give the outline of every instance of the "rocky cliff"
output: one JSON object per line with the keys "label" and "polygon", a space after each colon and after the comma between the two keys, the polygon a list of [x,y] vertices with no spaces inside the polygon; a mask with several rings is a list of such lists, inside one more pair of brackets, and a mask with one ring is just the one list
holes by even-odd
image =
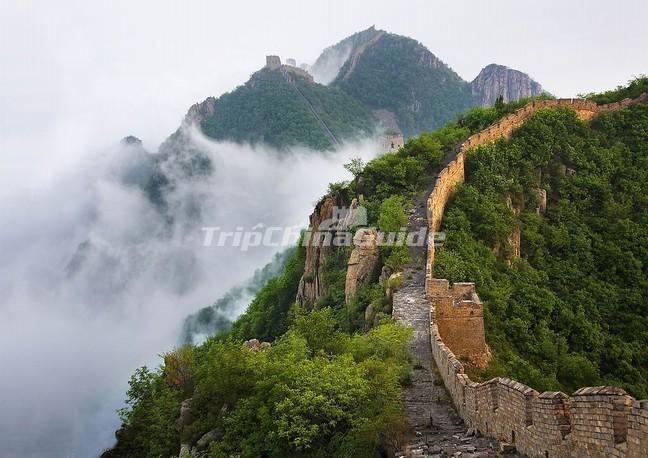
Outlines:
{"label": "rocky cliff", "polygon": [[543,91],[541,85],[535,81],[527,74],[517,70],[512,69],[502,65],[490,64],[483,69],[474,80],[469,84],[476,104],[483,106],[489,106],[494,104],[497,98],[501,95],[505,102],[517,100],[521,98],[541,95]]}
{"label": "rocky cliff", "polygon": [[299,283],[296,300],[299,304],[308,308],[312,307],[318,299],[326,294],[327,286],[322,275],[322,267],[326,259],[332,248],[323,234],[327,234],[334,215],[334,210],[341,202],[336,197],[330,196],[326,196],[319,201],[310,217],[309,231],[305,235],[306,257],[304,269],[304,273]]}

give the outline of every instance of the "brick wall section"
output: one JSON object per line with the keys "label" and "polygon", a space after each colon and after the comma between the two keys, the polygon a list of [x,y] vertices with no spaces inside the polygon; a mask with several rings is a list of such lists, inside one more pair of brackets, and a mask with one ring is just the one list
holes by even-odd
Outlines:
{"label": "brick wall section", "polygon": [[648,401],[635,401],[630,413],[628,420],[628,448],[633,452],[635,457],[642,456],[644,457],[648,456],[648,434],[645,433],[648,429]]}
{"label": "brick wall section", "polygon": [[450,287],[449,282],[444,279],[432,279],[427,280],[427,287],[426,291],[428,298],[432,298],[435,308],[435,321],[439,334],[447,346],[459,357],[467,359],[480,368],[486,368],[490,359],[490,352],[486,344],[485,337],[483,315],[483,306],[476,292],[474,283],[456,283]]}
{"label": "brick wall section", "polygon": [[[519,451],[531,457],[615,457],[648,458],[648,401],[638,401],[626,394],[622,389],[611,387],[589,387],[578,390],[570,397],[560,392],[539,393],[528,386],[506,378],[497,378],[481,383],[475,383],[467,375],[459,357],[479,363],[481,358],[489,358],[483,330],[483,308],[472,283],[449,285],[449,281],[433,278],[434,256],[434,243],[429,243],[426,279],[426,291],[431,303],[430,320],[431,349],[442,378],[459,414],[469,426],[501,441],[515,444]],[[493,141],[502,137],[506,138],[538,109],[565,107],[573,109],[582,120],[589,120],[601,112],[618,110],[634,103],[648,102],[648,94],[644,94],[636,99],[600,106],[592,102],[578,99],[564,99],[532,102],[494,125],[471,137],[461,145],[455,158],[440,173],[428,201],[428,224],[432,237],[440,228],[444,210],[456,186],[464,181],[464,164],[466,152],[470,149]]]}

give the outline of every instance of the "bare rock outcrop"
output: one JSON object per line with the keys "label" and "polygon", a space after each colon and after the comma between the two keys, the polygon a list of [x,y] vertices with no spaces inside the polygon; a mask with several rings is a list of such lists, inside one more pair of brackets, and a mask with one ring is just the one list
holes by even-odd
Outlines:
{"label": "bare rock outcrop", "polygon": [[511,69],[505,66],[495,64],[491,64],[481,70],[479,74],[470,84],[473,96],[478,104],[482,106],[490,106],[494,104],[497,98],[501,95],[505,102],[517,100],[521,98],[540,95],[543,91],[541,85],[535,81],[527,74],[517,70]]}
{"label": "bare rock outcrop", "polygon": [[265,350],[271,347],[271,344],[268,342],[259,341],[258,339],[252,339],[244,342],[243,347],[253,352],[257,352]]}
{"label": "bare rock outcrop", "polygon": [[350,256],[348,263],[345,286],[345,297],[348,304],[350,298],[357,294],[358,287],[369,279],[376,269],[379,258],[379,249],[377,244],[378,236],[376,229],[372,228],[360,228],[354,236],[354,248]]}
{"label": "bare rock outcrop", "polygon": [[337,203],[335,198],[331,196],[326,196],[318,202],[313,212],[310,216],[310,221],[309,230],[305,235],[306,256],[305,261],[304,272],[298,286],[296,300],[301,306],[311,307],[318,299],[326,294],[327,289],[321,274],[321,268],[332,248],[321,235],[328,221],[332,220],[334,207]]}
{"label": "bare rock outcrop", "polygon": [[299,283],[296,300],[301,305],[307,308],[311,308],[317,300],[327,294],[328,288],[322,275],[322,267],[329,255],[351,237],[349,229],[366,224],[366,209],[360,205],[360,201],[353,199],[350,205],[346,207],[343,200],[340,196],[327,195],[319,201],[310,217],[309,229],[304,236],[304,243],[306,247],[306,255],[304,273]]}
{"label": "bare rock outcrop", "polygon": [[176,427],[177,431],[182,431],[182,429],[190,423],[192,419],[191,410],[192,398],[189,398],[182,401],[180,409],[180,414],[176,422]]}
{"label": "bare rock outcrop", "polygon": [[538,205],[535,211],[539,214],[543,214],[546,212],[547,206],[547,192],[546,190],[542,188],[538,188],[536,191],[538,201]]}

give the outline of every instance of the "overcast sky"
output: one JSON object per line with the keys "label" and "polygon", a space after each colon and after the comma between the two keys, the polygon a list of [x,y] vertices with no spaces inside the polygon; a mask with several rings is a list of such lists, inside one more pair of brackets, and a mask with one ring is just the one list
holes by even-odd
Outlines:
{"label": "overcast sky", "polygon": [[[573,96],[580,92],[610,88],[648,70],[648,54],[644,48],[648,40],[648,3],[644,0],[608,1],[576,0],[434,1],[331,0],[316,2],[297,0],[250,1],[192,0],[100,1],[76,0],[3,0],[0,4],[0,145],[4,157],[25,158],[27,153],[59,157],[62,168],[68,155],[85,151],[89,145],[102,147],[130,133],[141,137],[151,150],[176,128],[189,106],[211,95],[218,95],[246,81],[248,76],[264,64],[264,54],[273,53],[311,63],[323,48],[370,25],[417,39],[469,81],[483,66],[495,62],[526,71],[557,96]],[[55,151],[44,151],[45,144],[66,145]]]}

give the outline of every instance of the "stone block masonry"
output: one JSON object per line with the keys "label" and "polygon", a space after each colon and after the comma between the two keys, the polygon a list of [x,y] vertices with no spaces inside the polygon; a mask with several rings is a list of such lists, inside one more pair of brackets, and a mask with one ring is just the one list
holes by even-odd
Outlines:
{"label": "stone block masonry", "polygon": [[[541,393],[521,383],[505,378],[496,378],[479,384],[471,380],[459,358],[481,366],[488,362],[489,354],[484,335],[483,308],[472,283],[458,283],[451,286],[447,280],[433,278],[435,246],[429,242],[426,269],[426,295],[430,302],[430,339],[432,354],[445,385],[459,414],[468,425],[495,439],[516,445],[517,450],[531,457],[617,457],[648,458],[648,401],[637,401],[618,387],[593,387],[581,388],[570,397],[560,392],[547,392]],[[456,156],[439,174],[427,204],[428,224],[432,238],[440,229],[444,210],[457,185],[465,180],[464,164],[466,151],[502,138],[507,138],[540,108],[568,108],[574,110],[581,119],[587,121],[602,112],[619,110],[633,104],[648,102],[648,94],[643,94],[638,98],[605,105],[598,105],[591,101],[576,99],[547,100],[531,102],[488,128],[472,136],[459,148]]]}
{"label": "stone block masonry", "polygon": [[456,356],[469,361],[474,365],[482,369],[486,368],[490,359],[490,352],[486,344],[485,337],[483,315],[483,306],[476,293],[474,283],[456,283],[450,287],[449,282],[443,279],[433,279],[427,283],[426,295],[435,303],[435,321],[439,334],[447,346],[453,349]]}

